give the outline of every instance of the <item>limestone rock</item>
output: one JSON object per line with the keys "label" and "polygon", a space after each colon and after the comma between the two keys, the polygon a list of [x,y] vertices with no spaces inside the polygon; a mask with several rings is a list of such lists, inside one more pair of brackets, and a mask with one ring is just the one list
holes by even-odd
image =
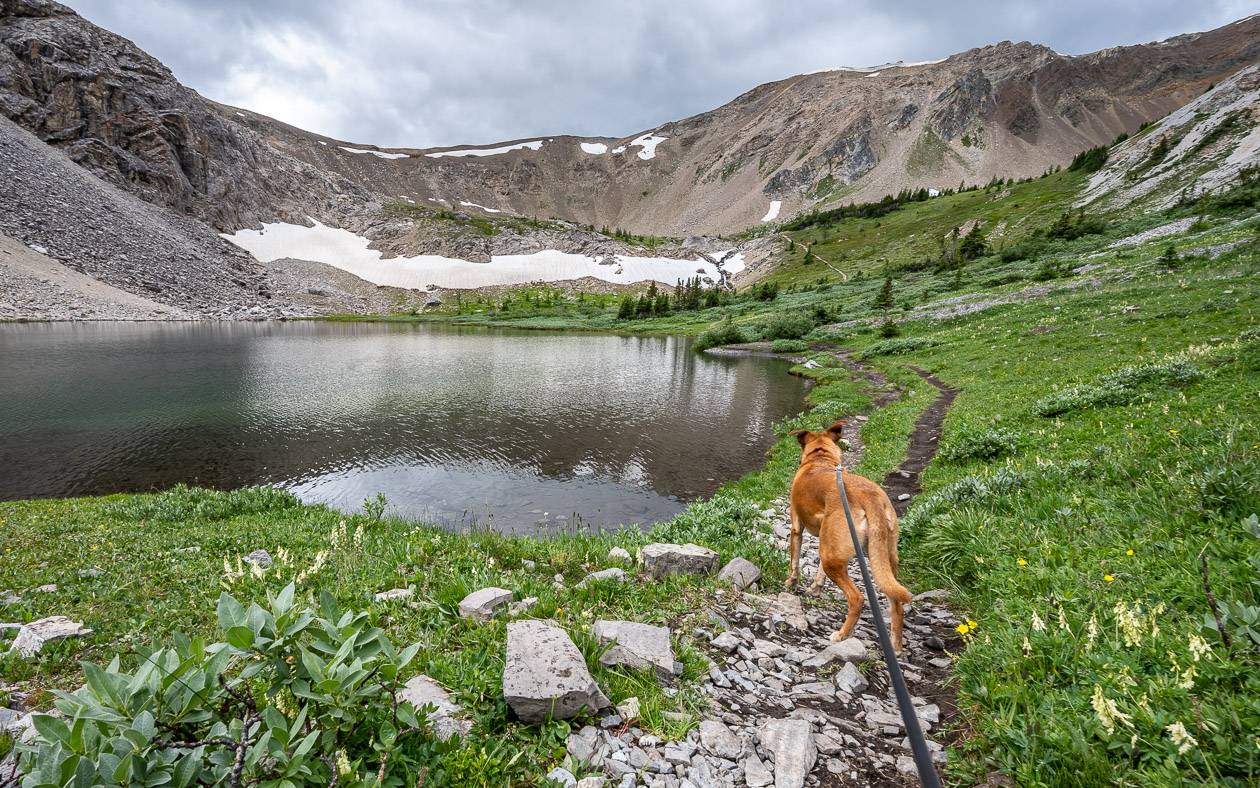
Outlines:
{"label": "limestone rock", "polygon": [[11,652],[15,652],[26,658],[32,657],[39,653],[46,643],[74,637],[82,637],[92,634],[93,630],[64,616],[56,616],[38,620],[21,626],[10,648]]}
{"label": "limestone rock", "polygon": [[718,570],[719,554],[711,549],[692,544],[682,544],[655,543],[644,546],[639,552],[639,558],[648,574],[656,579],[675,574],[707,575]]}
{"label": "limestone rock", "polygon": [[625,563],[630,563],[633,559],[630,553],[622,547],[613,547],[609,552],[608,556],[609,560]]}
{"label": "limestone rock", "polygon": [[499,609],[511,601],[514,592],[505,589],[494,587],[487,587],[471,593],[462,600],[459,605],[459,613],[462,617],[484,622],[490,620]]}
{"label": "limestone rock", "polygon": [[428,719],[437,738],[444,741],[453,735],[466,736],[473,726],[470,720],[460,718],[461,709],[451,698],[450,694],[439,684],[428,676],[420,675],[408,680],[398,695],[398,701],[410,703],[418,709],[426,705],[432,706],[436,709],[428,714]]}
{"label": "limestone rock", "polygon": [[846,662],[844,666],[835,677],[836,686],[838,690],[852,694],[860,693],[866,690],[869,685],[867,680],[852,662]]}
{"label": "limestone rock", "polygon": [[726,564],[719,573],[719,578],[727,582],[734,587],[741,590],[745,589],[757,582],[761,576],[761,571],[755,564],[741,557],[736,557]]}
{"label": "limestone rock", "polygon": [[774,777],[761,760],[754,754],[743,762],[745,781],[750,788],[763,788],[770,785],[774,782]]}
{"label": "limestone rock", "polygon": [[592,677],[581,653],[564,630],[549,622],[533,619],[510,622],[507,627],[507,650],[503,681],[504,699],[519,718],[528,723],[539,723],[549,718],[570,719],[585,710],[595,711],[607,707],[609,702]]}
{"label": "limestone rock", "polygon": [[780,620],[790,628],[800,631],[808,630],[808,624],[800,598],[793,594],[782,592],[771,600],[766,613],[771,620]]}
{"label": "limestone rock", "polygon": [[740,646],[741,642],[739,638],[732,632],[728,631],[719,634],[710,641],[710,645],[727,653],[733,652]]}
{"label": "limestone rock", "polygon": [[550,783],[554,785],[564,786],[564,788],[574,788],[578,783],[576,778],[572,773],[565,769],[560,767],[556,767],[546,774],[545,779]]}
{"label": "limestone rock", "polygon": [[601,658],[601,663],[607,666],[622,666],[637,670],[654,669],[661,681],[669,681],[681,672],[680,665],[675,661],[670,640],[669,628],[629,621],[598,620],[594,623],[593,632],[601,644],[614,644]]}
{"label": "limestone rock", "polygon": [[632,696],[624,700],[616,706],[617,713],[627,722],[637,721],[641,711],[640,701],[638,697]]}
{"label": "limestone rock", "polygon": [[270,568],[273,564],[273,560],[267,550],[259,549],[251,552],[242,559],[245,563],[251,564],[265,570]]}
{"label": "limestone rock", "polygon": [[838,661],[851,662],[865,662],[871,659],[866,643],[857,637],[851,637],[841,641],[832,643],[805,661],[802,667],[814,669],[824,667]]}
{"label": "limestone rock", "polygon": [[511,615],[521,615],[527,613],[539,602],[539,598],[531,596],[515,602],[511,606],[509,610]]}
{"label": "limestone rock", "polygon": [[703,720],[699,726],[699,733],[701,742],[705,749],[715,756],[729,760],[734,760],[738,758],[742,750],[741,742],[725,724],[717,720]]}
{"label": "limestone rock", "polygon": [[592,583],[609,582],[627,582],[629,578],[626,572],[622,568],[613,567],[591,573],[576,584],[576,587],[580,588]]}
{"label": "limestone rock", "polygon": [[758,731],[758,738],[764,748],[774,755],[775,788],[801,788],[814,765],[818,755],[811,724],[805,720],[795,719],[773,719],[765,721]]}
{"label": "limestone rock", "polygon": [[374,599],[379,602],[403,599],[410,597],[414,595],[414,589],[410,588],[396,588],[375,594]]}

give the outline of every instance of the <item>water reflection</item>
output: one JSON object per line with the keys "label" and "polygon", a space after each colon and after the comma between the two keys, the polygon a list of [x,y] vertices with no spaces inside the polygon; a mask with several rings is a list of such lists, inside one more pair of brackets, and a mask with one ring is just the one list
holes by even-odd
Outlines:
{"label": "water reflection", "polygon": [[681,338],[542,333],[409,325],[302,323],[232,324],[161,323],[0,325],[0,499],[161,489],[182,481],[223,488],[271,482],[303,497],[349,510],[380,490],[400,512],[455,524],[475,522],[514,531],[581,520],[595,526],[653,522],[760,463],[775,421],[800,409],[805,385],[772,359],[700,357]]}

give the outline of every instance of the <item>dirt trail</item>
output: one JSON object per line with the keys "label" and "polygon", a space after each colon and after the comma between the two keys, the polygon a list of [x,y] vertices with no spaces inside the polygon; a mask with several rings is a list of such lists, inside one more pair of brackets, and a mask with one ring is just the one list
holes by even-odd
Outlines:
{"label": "dirt trail", "polygon": [[959,390],[946,385],[933,375],[919,368],[911,367],[914,372],[938,390],[937,396],[930,406],[920,415],[910,436],[910,441],[905,461],[885,477],[883,487],[892,500],[898,516],[902,516],[921,489],[919,478],[921,472],[936,454],[943,422]]}

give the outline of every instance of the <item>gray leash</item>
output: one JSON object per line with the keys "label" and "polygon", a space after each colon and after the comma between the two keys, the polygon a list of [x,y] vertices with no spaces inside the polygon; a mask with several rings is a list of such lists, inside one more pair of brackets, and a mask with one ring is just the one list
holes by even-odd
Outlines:
{"label": "gray leash", "polygon": [[868,568],[864,551],[859,540],[847,497],[842,475],[842,466],[837,464],[836,477],[842,503],[853,545],[862,576],[868,603],[875,622],[879,642],[895,693],[901,716],[911,747],[913,758],[923,788],[940,788],[940,780],[933,763],[903,676],[886,627],[877,595],[877,591]]}

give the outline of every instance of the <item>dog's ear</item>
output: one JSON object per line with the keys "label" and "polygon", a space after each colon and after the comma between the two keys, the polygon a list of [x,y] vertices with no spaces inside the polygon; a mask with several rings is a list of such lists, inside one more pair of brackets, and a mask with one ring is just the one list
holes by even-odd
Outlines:
{"label": "dog's ear", "polygon": [[837,444],[842,438],[843,430],[847,423],[847,421],[842,419],[836,421],[826,430]]}
{"label": "dog's ear", "polygon": [[789,431],[789,435],[797,438],[799,444],[804,448],[806,437],[810,434],[808,430],[800,429]]}

